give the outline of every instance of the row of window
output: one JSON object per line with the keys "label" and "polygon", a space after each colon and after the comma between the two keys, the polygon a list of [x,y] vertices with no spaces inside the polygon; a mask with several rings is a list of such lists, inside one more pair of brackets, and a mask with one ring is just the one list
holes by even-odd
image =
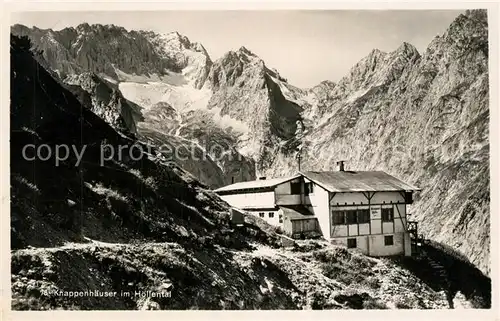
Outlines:
{"label": "row of window", "polygon": [[[358,224],[369,223],[370,219],[370,209],[354,209],[352,210],[332,210],[332,224],[335,225],[354,224]],[[392,222],[394,219],[394,208],[382,208],[381,216],[382,222]]]}
{"label": "row of window", "polygon": [[[268,212],[268,217],[270,218],[274,218],[274,212]],[[279,214],[279,223],[283,223],[283,215],[281,214]],[[264,218],[265,218],[265,212],[259,212],[259,217]]]}
{"label": "row of window", "polygon": [[332,213],[332,220],[333,224],[337,225],[346,224],[357,224],[368,223],[370,219],[370,213],[368,209],[357,209],[353,210],[334,210]]}
{"label": "row of window", "polygon": [[[388,236],[384,236],[384,245],[386,246],[390,246],[394,245],[393,235],[386,235]],[[357,239],[355,238],[348,238],[347,241],[347,247],[350,248],[357,248]]]}
{"label": "row of window", "polygon": [[[274,212],[269,212],[268,215],[269,218],[274,218]],[[265,212],[259,212],[259,217],[264,218],[265,216]]]}

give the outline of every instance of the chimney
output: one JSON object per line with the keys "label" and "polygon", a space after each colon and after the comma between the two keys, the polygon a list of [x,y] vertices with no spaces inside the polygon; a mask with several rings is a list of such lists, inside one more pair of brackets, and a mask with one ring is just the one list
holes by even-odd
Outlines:
{"label": "chimney", "polygon": [[259,180],[265,180],[267,178],[263,176],[264,177],[259,177]]}
{"label": "chimney", "polygon": [[338,171],[344,171],[344,161],[337,161]]}

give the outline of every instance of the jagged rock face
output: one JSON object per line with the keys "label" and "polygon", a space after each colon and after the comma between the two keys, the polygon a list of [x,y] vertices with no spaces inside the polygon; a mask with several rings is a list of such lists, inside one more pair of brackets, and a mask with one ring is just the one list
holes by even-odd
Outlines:
{"label": "jagged rock face", "polygon": [[349,74],[341,79],[337,84],[330,82],[324,82],[311,89],[312,99],[312,108],[306,112],[307,117],[314,120],[321,120],[327,114],[332,114],[338,111],[336,108],[344,108],[346,112],[351,113],[353,109],[356,114],[357,105],[361,105],[367,97],[374,94],[388,84],[399,78],[406,67],[414,62],[420,56],[417,50],[411,45],[407,43],[403,43],[398,49],[390,53],[386,53],[377,49],[373,50],[370,54],[359,62],[351,69]]}
{"label": "jagged rock face", "polygon": [[164,156],[169,160],[177,163],[182,167],[197,177],[204,183],[213,188],[229,184],[234,180],[238,181],[255,179],[255,166],[253,160],[240,154],[236,148],[238,140],[242,135],[242,131],[234,129],[234,127],[241,127],[241,122],[223,118],[213,111],[205,109],[210,95],[210,90],[197,90],[190,86],[178,85],[174,82],[170,83],[138,84],[129,82],[120,84],[120,88],[126,97],[144,107],[143,112],[144,120],[138,124],[139,137],[157,146],[165,145]]}
{"label": "jagged rock face", "polygon": [[[136,140],[124,137],[83,105],[33,58],[28,39],[11,38],[11,114],[11,274],[12,310],[82,309],[161,310],[172,309],[296,309],[446,308],[445,297],[435,282],[423,283],[412,266],[404,267],[395,262],[367,257],[323,241],[311,240],[294,244],[293,250],[280,248],[280,239],[276,229],[254,215],[245,215],[245,225],[235,229],[231,222],[229,206],[182,169],[145,153],[141,159],[116,158],[102,166],[98,163],[101,144],[110,144],[116,148],[137,144],[146,147]],[[461,301],[470,300],[473,308],[490,308],[490,284],[459,264],[453,264],[453,280],[468,279],[455,290],[463,292]],[[53,147],[60,144],[73,145],[78,151],[87,146],[80,165],[75,166],[76,156],[72,154],[58,166],[47,160],[28,161],[22,152],[27,143]],[[95,290],[102,295],[90,295],[83,299],[69,294]],[[160,294],[145,299],[133,294],[138,292]],[[101,296],[111,292],[129,292],[129,296]],[[81,83],[84,88],[94,88],[94,81]],[[161,294],[170,289],[174,292],[165,299]],[[427,261],[414,261],[420,270]],[[426,280],[435,281],[430,275]]]}
{"label": "jagged rock face", "polygon": [[207,85],[212,89],[213,93],[208,103],[208,108],[219,108],[222,115],[227,115],[234,119],[244,122],[255,135],[252,142],[258,141],[265,134],[263,125],[268,119],[268,115],[269,99],[265,76],[265,67],[263,61],[245,49],[241,49],[237,52],[230,52],[215,63],[209,74]]}
{"label": "jagged rock face", "polygon": [[[419,53],[412,45],[405,43],[392,52],[373,51],[352,68],[349,74],[336,83],[325,81],[310,89],[300,89],[291,85],[274,70],[268,68],[261,59],[244,47],[228,53],[212,64],[203,48],[176,34],[161,36],[145,32],[124,32],[115,27],[117,34],[125,35],[119,45],[124,53],[112,52],[119,56],[142,50],[140,55],[135,54],[120,68],[121,58],[114,60],[120,70],[115,77],[125,77],[124,73],[161,73],[162,67],[172,71],[160,84],[120,83],[119,87],[124,96],[144,108],[145,121],[137,126],[148,139],[177,144],[196,144],[201,152],[214,145],[223,145],[228,154],[221,158],[209,151],[210,158],[197,173],[196,162],[182,164],[212,187],[236,181],[252,179],[259,175],[269,176],[288,174],[298,169],[295,149],[302,148],[302,170],[334,169],[335,160],[346,159],[348,169],[383,170],[421,187],[422,191],[410,209],[413,219],[420,221],[420,229],[426,236],[445,243],[462,252],[485,273],[489,273],[489,230],[488,51],[486,11],[474,10],[458,17],[444,34],[435,38],[425,52]],[[93,38],[87,38],[87,25],[74,30],[66,29],[56,33],[33,29],[30,33],[51,63],[51,68],[79,72],[83,58],[73,59],[72,46],[80,35],[82,49],[92,53],[108,50],[111,40],[97,33],[110,27],[96,27]],[[96,72],[106,73],[107,57],[92,64]],[[130,43],[126,35],[145,39]],[[231,159],[232,154],[245,157],[243,161]],[[305,129],[298,134],[298,124],[304,125]],[[133,49],[142,41],[146,41],[140,49]],[[28,32],[18,26],[12,30]],[[144,95],[135,95],[144,89]]]}
{"label": "jagged rock face", "polygon": [[140,107],[124,98],[118,89],[117,86],[100,78],[95,74],[90,72],[86,72],[81,74],[68,76],[64,81],[67,86],[85,106],[90,108],[93,112],[104,120],[114,128],[119,131],[135,134],[137,133],[136,122],[142,120],[142,116],[140,111]]}
{"label": "jagged rock face", "polygon": [[262,60],[246,48],[242,46],[237,52],[231,51],[215,62],[210,72],[205,85],[214,92],[208,103],[208,109],[219,109],[221,115],[226,115],[247,125],[249,135],[238,142],[238,147],[243,153],[255,159],[259,170],[267,167],[268,159],[274,155],[279,148],[280,144],[292,138],[296,129],[296,121],[300,119],[301,107],[294,102],[285,98],[281,89],[287,85],[284,79],[275,72],[267,68]]}
{"label": "jagged rock face", "polygon": [[[122,27],[83,24],[75,28],[67,28],[59,31],[31,29],[18,25],[11,27],[14,34],[27,34],[41,51],[49,68],[71,83],[78,83],[79,75],[87,70],[96,74],[102,79],[118,81],[118,87],[126,99],[142,107],[144,115],[144,124],[137,128],[155,128],[156,134],[144,129],[143,136],[152,134],[151,140],[157,141],[158,136],[168,139],[169,135],[179,136],[188,143],[210,142],[207,147],[223,148],[225,155],[221,157],[210,151],[204,151],[217,160],[223,176],[215,180],[216,175],[208,175],[213,178],[204,183],[217,188],[221,184],[255,178],[255,161],[262,170],[275,157],[280,145],[293,137],[301,109],[296,103],[285,98],[282,91],[292,92],[291,88],[276,70],[269,70],[262,60],[243,47],[236,52],[230,52],[213,65],[204,47],[175,32],[164,35],[141,31],[127,31]],[[117,128],[117,115],[106,114],[101,98],[91,97],[92,102],[97,102],[96,112]],[[138,75],[157,75],[156,84],[143,83],[145,79]],[[136,94],[142,90],[147,86],[145,95]],[[200,90],[200,95],[193,92],[190,87]],[[205,102],[203,90],[210,94]],[[223,121],[208,121],[215,116]],[[152,99],[150,95],[159,95],[159,99]],[[195,168],[194,163],[190,165],[181,162],[186,166]],[[89,88],[92,94],[96,93],[95,89]]]}
{"label": "jagged rock face", "polygon": [[140,136],[152,144],[157,146],[164,145],[163,154],[168,160],[178,163],[183,168],[209,186],[215,188],[229,184],[234,181],[245,181],[255,179],[255,164],[252,160],[240,154],[236,149],[236,144],[238,137],[238,133],[233,133],[228,129],[220,128],[218,124],[214,121],[210,112],[197,110],[185,112],[179,111],[165,102],[156,104],[144,114],[145,121],[138,124]]}
{"label": "jagged rock face", "polygon": [[195,86],[201,86],[204,82],[211,64],[211,60],[203,47],[197,43],[191,43],[187,38],[176,33],[171,33],[163,36],[152,32],[136,31],[128,31],[122,27],[111,25],[90,25],[85,23],[73,28],[66,28],[60,31],[46,30],[35,28],[31,29],[21,25],[15,25],[10,29],[13,34],[22,36],[27,35],[39,49],[44,50],[43,55],[52,69],[57,71],[62,78],[71,74],[78,74],[89,71],[99,74],[103,73],[116,80],[124,80],[131,74],[147,76],[155,75],[160,78],[173,72],[186,74],[194,82]]}
{"label": "jagged rock face", "polygon": [[187,37],[176,32],[172,32],[165,35],[161,35],[151,32],[144,32],[146,37],[154,46],[155,50],[159,56],[165,56],[174,61],[177,68],[182,70],[182,74],[188,78],[194,80],[194,88],[201,88],[205,81],[209,72],[212,63],[206,50],[201,44],[196,42],[192,43]]}
{"label": "jagged rock face", "polygon": [[[208,151],[203,150],[188,131],[184,130],[183,137],[176,137],[180,131],[185,105],[190,103],[190,94],[204,83],[212,63],[206,51],[201,44],[193,42],[176,32],[160,35],[153,32],[137,31],[127,31],[122,27],[82,24],[75,28],[67,28],[60,31],[44,30],[16,25],[12,27],[12,34],[29,36],[37,50],[43,50],[41,59],[45,68],[55,72],[63,81],[66,87],[86,106],[117,130],[136,134],[143,139],[177,152],[166,152],[164,156],[169,160],[174,161],[212,187],[218,187],[230,183],[233,177],[242,180],[253,179],[255,175],[253,161],[244,159],[233,149],[229,156],[214,160]],[[128,99],[129,91],[122,84],[135,84],[149,79],[166,83],[162,96],[176,90],[178,94],[150,104],[151,99]],[[203,115],[209,119],[211,115]],[[132,92],[138,91],[133,87]],[[222,140],[221,144],[228,144]]]}
{"label": "jagged rock face", "polygon": [[[185,239],[217,234],[222,226],[229,227],[229,207],[213,193],[205,188],[189,174],[173,164],[166,164],[159,159],[147,154],[147,147],[136,140],[124,137],[86,107],[34,60],[26,38],[11,37],[11,110],[10,114],[11,132],[11,233],[13,249],[31,246],[48,247],[59,246],[68,241],[84,242],[83,235],[91,238],[109,242],[130,242],[134,239],[154,239],[158,241],[174,240],[180,243]],[[58,165],[54,163],[54,158],[29,160],[21,153],[26,144],[46,145],[53,149],[60,145],[70,146],[82,153],[79,163],[75,154],[71,153]],[[133,145],[143,152],[140,158],[120,157],[117,150],[124,147],[128,150]],[[100,164],[101,148],[103,144],[113,146],[115,154],[112,160]],[[33,95],[25,95],[28,90]]]}
{"label": "jagged rock face", "polygon": [[[322,101],[322,108],[306,110],[306,124],[317,124],[308,128],[303,140],[303,168],[319,170],[333,170],[336,160],[343,159],[348,161],[348,169],[376,169],[385,170],[401,178],[417,185],[423,189],[415,204],[409,208],[413,218],[419,220],[421,230],[426,236],[445,243],[461,251],[485,273],[489,273],[489,153],[488,128],[489,117],[488,90],[487,20],[485,11],[472,11],[458,17],[444,34],[435,38],[424,53],[420,54],[410,44],[404,44],[394,52],[386,53],[375,50],[353,67],[348,75],[339,81]],[[284,172],[283,168],[290,172],[296,169],[291,159],[282,158],[269,169],[270,175]]]}

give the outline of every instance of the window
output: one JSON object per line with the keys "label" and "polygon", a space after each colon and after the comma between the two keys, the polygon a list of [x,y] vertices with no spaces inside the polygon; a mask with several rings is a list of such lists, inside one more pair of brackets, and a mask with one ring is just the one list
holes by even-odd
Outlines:
{"label": "window", "polygon": [[357,220],[359,224],[368,223],[369,223],[370,217],[370,211],[367,209],[358,209],[357,212]]}
{"label": "window", "polygon": [[332,214],[332,224],[336,225],[340,225],[345,224],[345,218],[344,211],[333,211]]}
{"label": "window", "polygon": [[382,221],[385,222],[392,222],[394,219],[394,212],[393,208],[382,208]]}
{"label": "window", "polygon": [[259,217],[264,218],[265,214],[264,212],[259,212]]}
{"label": "window", "polygon": [[347,224],[356,224],[357,222],[357,214],[356,210],[347,210],[346,213],[346,218]]}
{"label": "window", "polygon": [[356,238],[349,238],[351,239],[347,239],[347,248],[356,248],[357,246],[357,242]]}
{"label": "window", "polygon": [[274,216],[274,212],[269,212],[268,215],[269,213],[269,218],[273,218]]}
{"label": "window", "polygon": [[332,221],[334,225],[349,224],[358,224],[369,223],[370,217],[370,211],[367,209],[355,209],[353,210],[345,210],[341,211],[337,210],[332,212]]}
{"label": "window", "polygon": [[314,184],[311,182],[307,183],[305,183],[305,195],[308,195],[313,193],[314,191]]}
{"label": "window", "polygon": [[411,192],[405,192],[405,203],[409,204],[413,204],[413,193]]}
{"label": "window", "polygon": [[279,216],[279,223],[283,223],[283,216],[281,213]]}
{"label": "window", "polygon": [[291,185],[291,194],[300,194],[301,192],[301,183],[299,182],[292,182]]}
{"label": "window", "polygon": [[385,246],[392,246],[393,244],[393,236],[391,235],[389,236],[384,236],[384,242]]}

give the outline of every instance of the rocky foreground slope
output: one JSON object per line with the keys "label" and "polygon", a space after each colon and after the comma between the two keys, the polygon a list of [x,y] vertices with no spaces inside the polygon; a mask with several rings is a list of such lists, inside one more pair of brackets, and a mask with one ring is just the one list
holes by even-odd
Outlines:
{"label": "rocky foreground slope", "polygon": [[[451,287],[432,287],[411,273],[411,268],[400,262],[366,257],[320,241],[313,241],[297,244],[291,249],[279,248],[279,234],[259,218],[246,217],[246,225],[238,229],[231,225],[228,205],[190,175],[172,163],[165,164],[154,156],[154,150],[143,154],[140,160],[130,157],[114,158],[100,164],[101,145],[147,148],[142,144],[121,134],[79,102],[76,97],[43,69],[33,57],[27,38],[11,37],[11,180],[12,308],[16,310],[79,309],[275,309],[447,308],[450,300],[444,292]],[[29,160],[21,155],[25,144],[55,146],[68,145],[78,151],[86,150],[80,158],[72,154],[56,163],[54,157],[44,160]],[[489,303],[474,291],[454,289],[455,307],[487,307]],[[116,296],[81,296],[85,291],[116,292]],[[33,95],[24,95],[28,89]]]}
{"label": "rocky foreground slope", "polygon": [[[13,34],[28,34],[38,48],[43,49],[49,68],[66,79],[68,75],[91,71],[115,81],[124,98],[140,106],[144,119],[137,124],[140,139],[156,146],[164,144],[183,150],[180,156],[166,153],[165,158],[177,163],[211,187],[252,179],[260,175],[269,177],[288,174],[297,170],[297,149],[302,148],[302,168],[311,170],[332,169],[337,159],[346,160],[348,169],[385,170],[423,189],[411,210],[414,219],[418,220],[425,236],[449,245],[463,253],[485,273],[489,275],[489,142],[488,33],[487,14],[485,10],[471,10],[457,17],[445,32],[434,39],[425,51],[420,53],[408,42],[391,52],[374,50],[357,64],[338,82],[325,81],[310,89],[297,88],[244,46],[213,62],[203,47],[174,32],[163,36],[152,33],[129,31],[115,26],[83,25],[58,31],[44,30],[17,25],[12,28]],[[185,161],[185,149],[195,156]]]}

